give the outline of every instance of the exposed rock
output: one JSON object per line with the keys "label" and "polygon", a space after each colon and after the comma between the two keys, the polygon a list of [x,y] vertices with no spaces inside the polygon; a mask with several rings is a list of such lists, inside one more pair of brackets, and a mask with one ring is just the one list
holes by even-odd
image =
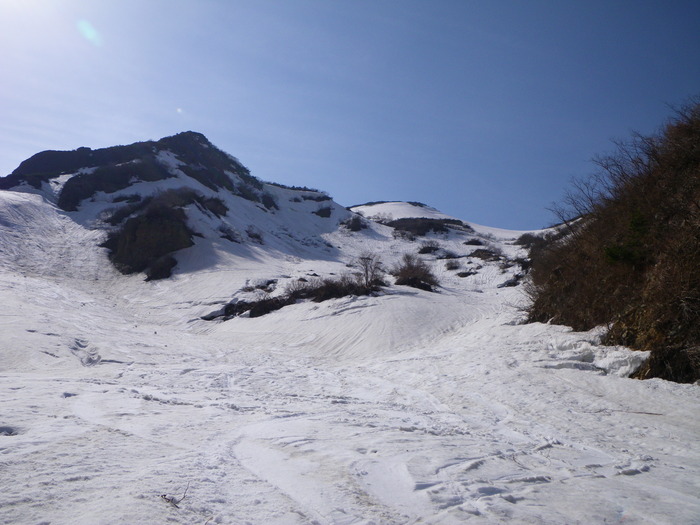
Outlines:
{"label": "exposed rock", "polygon": [[149,280],[169,277],[174,264],[168,259],[161,259],[166,255],[194,244],[192,238],[193,233],[187,226],[185,213],[182,209],[169,207],[162,205],[156,205],[148,208],[144,214],[132,218],[126,221],[123,227],[111,233],[103,245],[110,250],[110,259],[121,272],[126,274],[147,271]]}

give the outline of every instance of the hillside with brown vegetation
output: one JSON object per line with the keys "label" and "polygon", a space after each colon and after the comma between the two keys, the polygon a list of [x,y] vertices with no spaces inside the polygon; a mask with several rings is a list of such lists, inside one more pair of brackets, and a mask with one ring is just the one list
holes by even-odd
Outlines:
{"label": "hillside with brown vegetation", "polygon": [[651,351],[651,358],[635,373],[638,378],[658,377],[680,382],[693,382],[700,379],[700,248],[700,100],[681,109],[657,134],[650,136],[635,135],[629,142],[618,143],[616,153],[597,159],[598,171],[588,179],[576,181],[557,212],[568,228],[570,234],[534,255],[530,293],[532,300],[528,320],[570,325],[580,331],[603,325],[608,325],[606,342]]}

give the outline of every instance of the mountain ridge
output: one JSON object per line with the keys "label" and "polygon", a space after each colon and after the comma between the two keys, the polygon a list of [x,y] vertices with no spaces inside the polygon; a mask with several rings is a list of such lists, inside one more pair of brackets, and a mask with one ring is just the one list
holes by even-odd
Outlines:
{"label": "mountain ridge", "polygon": [[[296,189],[265,183],[254,177],[238,160],[215,147],[200,133],[184,132],[164,139],[95,150],[83,148],[67,152],[42,152],[25,161],[9,176],[0,180],[0,187],[16,191],[36,192],[62,210],[91,223],[93,227],[109,232],[104,245],[110,250],[114,264],[125,273],[147,271],[150,279],[168,277],[174,264],[172,253],[193,245],[195,236],[223,239],[233,243],[262,241],[254,223],[261,222],[260,213],[271,214],[278,208],[277,200],[285,200],[286,211],[314,213],[319,219],[328,219],[332,213],[335,221],[351,214],[322,192],[306,189]],[[284,229],[285,218],[280,218],[276,230]],[[325,228],[318,223],[317,232],[306,232],[313,237]],[[236,208],[236,214],[227,215],[230,208]],[[307,244],[313,241],[300,239]]]}
{"label": "mountain ridge", "polygon": [[86,148],[63,152],[47,151],[39,153],[22,162],[11,175],[0,180],[0,186],[6,190],[36,193],[64,212],[105,235],[101,245],[109,251],[109,258],[118,270],[125,274],[145,272],[147,280],[169,278],[186,250],[198,244],[230,243],[229,250],[238,250],[234,245],[266,245],[298,256],[320,248],[329,255],[341,253],[324,236],[340,229],[358,236],[404,235],[412,241],[430,232],[445,234],[452,229],[477,234],[467,223],[445,215],[422,203],[393,204],[404,208],[392,222],[363,219],[373,205],[346,209],[324,192],[307,188],[295,188],[259,180],[236,158],[218,149],[201,134],[189,131],[157,140],[93,150]]}
{"label": "mountain ridge", "polygon": [[[172,176],[153,181],[139,180],[115,192],[95,191],[68,212],[56,204],[70,174],[0,193],[0,442],[3,454],[0,499],[3,517],[13,523],[175,523],[370,524],[495,522],[559,524],[619,521],[693,523],[698,513],[697,386],[626,379],[649,354],[602,345],[599,330],[582,333],[547,323],[522,324],[524,295],[516,277],[524,271],[526,248],[520,232],[496,231],[449,217],[425,217],[427,207],[398,203],[365,209],[366,218],[344,208],[322,192],[261,183],[278,207],[234,193],[246,181],[233,177],[234,190],[212,188],[185,173],[178,155],[164,151],[159,158]],[[169,278],[144,280],[144,272],[123,273],[109,261],[109,249],[100,246],[113,230],[138,231],[143,214],[158,213],[161,205],[192,231],[192,245],[172,252],[177,263]],[[243,304],[282,297],[310,283],[356,278],[367,251],[381,259],[387,285],[368,295],[353,294],[318,302],[303,296],[261,316],[241,311]],[[390,271],[407,255],[419,258],[440,280],[433,292],[396,283]],[[372,220],[374,212],[388,212],[407,229]]]}

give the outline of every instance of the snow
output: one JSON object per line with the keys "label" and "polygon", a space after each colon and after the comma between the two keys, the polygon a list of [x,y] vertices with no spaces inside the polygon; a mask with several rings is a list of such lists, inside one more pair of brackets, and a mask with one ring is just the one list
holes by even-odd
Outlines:
{"label": "snow", "polygon": [[[443,213],[436,209],[426,205],[419,205],[415,203],[401,202],[384,202],[373,204],[356,206],[352,207],[353,211],[369,218],[375,218],[386,219],[390,221],[405,218],[419,218],[457,220],[461,220]],[[511,240],[525,233],[536,233],[543,230],[509,230],[481,225],[471,222],[463,221],[478,233],[485,236],[500,240]]]}
{"label": "snow", "polygon": [[369,218],[378,216],[387,218],[389,220],[395,220],[403,218],[418,218],[441,219],[456,219],[426,205],[421,205],[404,202],[383,202],[381,203],[356,206],[352,207],[352,210]]}
{"label": "snow", "polygon": [[[646,354],[600,345],[600,332],[577,333],[558,325],[520,324],[525,299],[520,287],[497,288],[518,270],[467,257],[473,247],[461,243],[474,234],[456,233],[430,237],[460,255],[459,264],[478,273],[462,279],[444,268],[445,261],[427,257],[443,284],[438,294],[391,285],[382,295],[291,305],[262,317],[208,323],[199,318],[240,295],[247,280],[278,279],[278,290],[301,276],[341,274],[364,249],[379,252],[388,266],[419,245],[392,237],[390,228],[377,224],[354,234],[337,226],[350,213],[332,202],[291,202],[294,191],[268,186],[282,209],[267,213],[250,201],[220,195],[235,212],[226,221],[239,232],[255,224],[266,244],[230,243],[214,235],[220,221],[202,213],[191,218],[205,235],[180,254],[177,271],[171,279],[145,283],[142,276],[118,275],[97,245],[104,234],[91,220],[107,204],[99,199],[68,215],[34,193],[0,192],[0,520],[5,523],[98,524],[196,523],[253,524],[649,523],[693,524],[700,515],[699,386],[627,379]],[[522,233],[476,229],[487,244],[515,257],[522,252],[511,243]],[[333,218],[323,220],[310,212],[325,204],[333,207]],[[160,497],[180,498],[188,490],[177,508]]]}

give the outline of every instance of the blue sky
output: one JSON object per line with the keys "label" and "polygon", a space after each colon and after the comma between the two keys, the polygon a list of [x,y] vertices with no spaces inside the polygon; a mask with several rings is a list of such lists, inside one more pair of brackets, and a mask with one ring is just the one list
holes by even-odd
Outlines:
{"label": "blue sky", "polygon": [[700,93],[700,1],[650,1],[344,0],[0,0],[0,175],[7,175],[24,159],[41,150],[108,146],[158,138],[186,130],[201,131],[217,146],[237,157],[263,180],[322,188],[345,206],[373,200],[418,200],[464,220],[513,229],[539,228],[555,220],[546,208],[562,196],[570,179],[593,171],[590,158],[612,150],[611,140],[656,131],[677,105]]}

